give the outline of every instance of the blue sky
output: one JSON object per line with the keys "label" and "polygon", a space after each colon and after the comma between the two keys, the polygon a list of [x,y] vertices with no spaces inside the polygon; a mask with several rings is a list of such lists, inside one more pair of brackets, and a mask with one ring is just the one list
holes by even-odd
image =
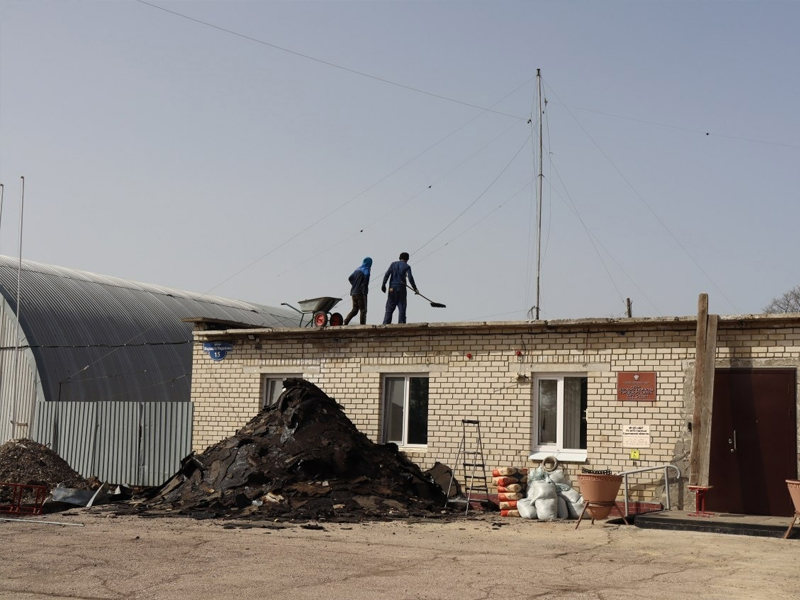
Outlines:
{"label": "blue sky", "polygon": [[380,322],[384,306],[378,278],[401,251],[408,251],[420,292],[449,308],[436,310],[419,298],[410,298],[409,321],[522,320],[535,301],[536,259],[535,186],[538,146],[535,69],[542,71],[545,93],[541,316],[546,319],[623,316],[628,297],[636,317],[694,315],[699,293],[709,293],[712,313],[759,313],[770,300],[796,285],[800,121],[797,106],[800,2],[218,2],[212,1],[0,2],[0,181],[6,185],[0,252],[16,256],[21,176],[26,180],[23,256],[31,260],[272,305],[318,296],[342,296],[341,312],[349,308],[347,277],[368,254],[374,261],[369,323]]}

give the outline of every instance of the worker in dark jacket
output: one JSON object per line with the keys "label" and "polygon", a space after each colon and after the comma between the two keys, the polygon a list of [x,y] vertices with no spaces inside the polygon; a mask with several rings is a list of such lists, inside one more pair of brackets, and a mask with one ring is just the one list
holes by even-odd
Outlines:
{"label": "worker in dark jacket", "polygon": [[355,270],[350,276],[351,289],[350,293],[352,300],[352,309],[346,317],[343,325],[347,325],[356,314],[360,312],[360,324],[366,324],[367,310],[367,300],[369,284],[371,273],[371,266],[373,261],[369,256],[363,259],[362,265]]}
{"label": "worker in dark jacket", "polygon": [[409,255],[406,251],[399,255],[399,260],[391,263],[383,278],[382,285],[382,292],[386,293],[387,289],[386,285],[388,280],[389,286],[385,313],[383,324],[390,324],[392,319],[395,306],[398,310],[398,323],[406,323],[407,291],[406,279],[415,293],[419,293],[418,292],[410,267],[407,263],[409,259]]}

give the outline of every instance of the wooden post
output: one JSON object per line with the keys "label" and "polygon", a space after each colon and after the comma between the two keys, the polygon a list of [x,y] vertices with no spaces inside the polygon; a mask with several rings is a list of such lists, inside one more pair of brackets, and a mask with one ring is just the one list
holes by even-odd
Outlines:
{"label": "wooden post", "polygon": [[694,377],[694,409],[693,414],[689,485],[709,486],[709,471],[715,362],[717,329],[719,316],[708,314],[708,294],[700,294],[698,302],[695,372]]}

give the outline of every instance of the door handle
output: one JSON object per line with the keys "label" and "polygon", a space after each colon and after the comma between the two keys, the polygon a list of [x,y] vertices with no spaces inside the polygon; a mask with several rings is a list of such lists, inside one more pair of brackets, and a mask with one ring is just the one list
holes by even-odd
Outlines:
{"label": "door handle", "polygon": [[731,443],[733,447],[730,450],[731,453],[736,452],[737,448],[737,434],[736,430],[733,430],[733,438],[728,440],[730,445]]}

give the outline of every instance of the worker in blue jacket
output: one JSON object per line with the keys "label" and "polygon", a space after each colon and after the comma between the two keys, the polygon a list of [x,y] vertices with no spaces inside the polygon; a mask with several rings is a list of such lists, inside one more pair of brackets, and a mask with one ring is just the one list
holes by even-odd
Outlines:
{"label": "worker in blue jacket", "polygon": [[406,323],[407,291],[406,279],[415,293],[419,294],[410,267],[407,263],[409,259],[409,255],[406,251],[399,255],[399,260],[391,263],[383,278],[381,290],[385,293],[388,291],[386,285],[388,280],[389,284],[385,313],[383,324],[390,324],[392,319],[395,306],[398,310],[398,323]]}
{"label": "worker in blue jacket", "polygon": [[362,265],[355,270],[350,276],[351,289],[350,293],[352,300],[352,309],[343,322],[345,326],[360,312],[360,324],[366,324],[367,310],[367,300],[369,284],[371,273],[372,257],[367,257],[363,259]]}

